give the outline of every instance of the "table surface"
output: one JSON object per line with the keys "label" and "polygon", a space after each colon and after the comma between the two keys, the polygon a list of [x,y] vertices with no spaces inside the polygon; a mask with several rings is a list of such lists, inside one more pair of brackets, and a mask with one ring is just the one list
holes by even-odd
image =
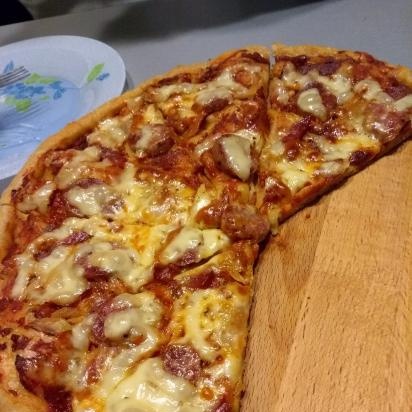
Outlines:
{"label": "table surface", "polygon": [[[259,261],[246,371],[246,391],[243,410],[248,412],[275,411],[318,412],[343,411],[409,411],[412,404],[412,243],[412,217],[410,211],[412,199],[412,141],[393,154],[382,159],[319,202],[296,216],[284,225],[279,236],[270,241]],[[130,82],[134,84],[177,65],[206,59],[227,49],[255,43],[269,45],[273,42],[326,44],[342,48],[365,50],[383,59],[412,67],[412,0],[333,0],[320,2],[216,0],[203,1],[173,0],[153,0],[87,12],[0,27],[0,45],[37,36],[67,34],[93,37],[114,47],[124,59]],[[390,184],[387,188],[387,170],[391,170]],[[0,192],[7,182],[0,182]]]}

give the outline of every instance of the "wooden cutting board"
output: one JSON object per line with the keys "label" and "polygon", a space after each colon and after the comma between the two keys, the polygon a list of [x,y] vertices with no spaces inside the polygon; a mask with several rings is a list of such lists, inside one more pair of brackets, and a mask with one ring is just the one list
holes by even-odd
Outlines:
{"label": "wooden cutting board", "polygon": [[412,411],[412,140],[387,157],[381,159],[312,206],[305,209],[283,225],[278,236],[271,239],[258,262],[245,374],[246,393],[243,402],[242,412],[347,412]]}

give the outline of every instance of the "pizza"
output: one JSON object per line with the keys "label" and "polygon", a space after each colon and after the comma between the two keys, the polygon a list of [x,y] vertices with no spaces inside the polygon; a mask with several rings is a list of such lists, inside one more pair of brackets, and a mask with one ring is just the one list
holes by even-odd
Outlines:
{"label": "pizza", "polygon": [[340,51],[326,47],[274,45],[275,64],[270,68],[270,52],[263,46],[250,46],[227,52],[205,63],[179,67],[161,76],[153,78],[70,125],[41,144],[1,197],[0,278],[2,323],[0,327],[0,409],[17,411],[82,412],[226,412],[239,410],[242,391],[242,373],[252,295],[254,264],[269,232],[276,233],[279,224],[308,203],[411,136],[412,100],[411,70],[382,62],[363,52]]}
{"label": "pizza", "polygon": [[342,51],[327,47],[301,46],[289,47],[277,44],[272,47],[277,58],[271,72],[268,107],[271,129],[260,157],[259,181],[257,187],[259,209],[269,216],[273,227],[319,196],[389,151],[394,147],[411,136],[412,77],[409,68],[396,67],[377,60],[367,53]]}

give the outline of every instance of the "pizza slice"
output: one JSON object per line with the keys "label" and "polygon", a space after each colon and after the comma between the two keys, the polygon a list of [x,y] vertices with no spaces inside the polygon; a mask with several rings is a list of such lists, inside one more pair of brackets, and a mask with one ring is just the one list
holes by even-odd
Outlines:
{"label": "pizza slice", "polygon": [[269,216],[274,232],[278,224],[302,207],[392,149],[412,135],[411,121],[412,117],[412,74],[409,69],[392,65],[378,60],[366,53],[337,50],[329,47],[274,45],[276,61],[271,71],[268,109],[271,125],[271,129],[260,159],[259,180],[257,187],[257,197],[260,210]]}
{"label": "pizza slice", "polygon": [[180,68],[154,79],[67,128],[44,143],[33,156],[2,197],[0,303],[3,322],[0,331],[0,409],[11,408],[16,411],[83,412],[146,412],[209,411],[218,412],[238,410],[242,386],[242,368],[251,295],[252,271],[258,250],[258,243],[269,231],[268,221],[254,207],[250,181],[256,177],[258,158],[267,134],[266,105],[269,71],[268,53],[265,48],[250,47],[228,52],[206,64]]}

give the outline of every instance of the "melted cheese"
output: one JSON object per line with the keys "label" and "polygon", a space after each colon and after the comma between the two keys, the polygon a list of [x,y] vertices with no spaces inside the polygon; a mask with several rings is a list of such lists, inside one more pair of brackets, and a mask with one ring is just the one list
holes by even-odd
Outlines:
{"label": "melted cheese", "polygon": [[33,193],[25,198],[18,206],[19,210],[26,212],[36,209],[42,213],[46,213],[50,197],[53,192],[56,188],[54,182],[46,182],[43,186],[38,189]]}
{"label": "melted cheese", "polygon": [[279,139],[280,140],[276,140],[270,145],[270,149],[269,149],[271,154],[277,157],[281,156],[285,151],[285,147],[282,141]]}
{"label": "melted cheese", "polygon": [[311,179],[314,169],[310,164],[306,162],[302,159],[297,159],[293,161],[287,161],[286,159],[282,159],[276,164],[276,168],[280,171],[282,181],[287,185],[292,192],[296,192],[308,183]]}
{"label": "melted cheese", "polygon": [[79,179],[83,177],[89,177],[91,168],[89,166],[105,168],[111,163],[106,160],[99,162],[101,152],[100,149],[94,146],[91,146],[81,151],[75,150],[75,154],[72,159],[63,165],[56,177],[57,188],[64,189],[74,183]]}
{"label": "melted cheese", "polygon": [[394,108],[398,111],[403,111],[412,108],[412,94],[405,96],[394,103]]}
{"label": "melted cheese", "polygon": [[184,326],[185,336],[180,340],[190,343],[204,360],[211,361],[215,360],[217,355],[231,351],[241,358],[244,343],[243,328],[247,319],[248,309],[248,297],[241,294],[233,287],[229,287],[224,291],[213,289],[198,290],[185,297],[184,303],[178,302],[176,306],[183,305],[182,313],[175,314],[176,318],[181,318]]}
{"label": "melted cheese", "polygon": [[289,99],[289,95],[284,83],[281,79],[274,78],[271,82],[271,91],[274,96],[276,96],[276,100],[280,103],[285,105],[288,103]]}
{"label": "melted cheese", "polygon": [[282,79],[286,86],[293,87],[297,84],[300,88],[304,88],[311,83],[318,82],[325,86],[327,90],[336,96],[338,104],[342,104],[349,100],[353,96],[351,80],[342,74],[336,73],[329,77],[320,75],[317,70],[312,70],[305,75],[303,75],[296,71],[292,63],[288,62],[285,67],[282,77]]}
{"label": "melted cheese", "polygon": [[112,244],[107,242],[99,242],[92,244],[87,244],[79,250],[79,255],[87,255],[87,260],[91,265],[102,269],[107,272],[112,273],[126,284],[130,288],[134,291],[151,280],[152,276],[152,268],[141,265],[139,254],[134,250],[130,248],[114,248]]}
{"label": "melted cheese", "polygon": [[384,103],[391,103],[393,100],[388,94],[383,91],[380,85],[377,81],[370,79],[364,79],[357,83],[354,87],[354,91],[362,94],[364,99],[369,100],[373,100]]}
{"label": "melted cheese", "polygon": [[319,75],[315,70],[312,75],[314,79],[318,81],[326,87],[330,92],[336,96],[338,104],[342,104],[349,100],[353,95],[352,90],[352,84],[350,79],[343,75],[338,73],[334,74],[330,77],[324,76]]}
{"label": "melted cheese", "polygon": [[90,315],[85,318],[79,323],[72,328],[71,342],[74,348],[79,350],[86,351],[89,346],[89,339],[92,325],[94,321],[94,315]]}
{"label": "melted cheese", "polygon": [[98,184],[86,188],[82,188],[78,186],[74,187],[67,192],[66,197],[71,205],[76,207],[84,216],[92,216],[98,214],[111,214],[110,212],[116,209],[109,210],[110,204],[113,204],[120,199],[117,193],[107,185],[103,184]]}
{"label": "melted cheese", "polygon": [[140,137],[137,141],[135,147],[138,153],[143,152],[147,150],[151,144],[153,139],[153,128],[149,125],[144,125],[140,130]]}
{"label": "melted cheese", "polygon": [[165,248],[160,255],[160,262],[164,264],[174,263],[184,256],[187,251],[193,251],[196,255],[196,262],[209,257],[226,247],[230,242],[229,238],[219,229],[209,229],[201,230],[190,226],[182,228],[179,232]]}
{"label": "melted cheese", "polygon": [[143,336],[147,338],[148,333],[155,334],[155,331],[149,326],[154,326],[160,319],[162,313],[162,309],[152,293],[148,292],[143,292],[137,295],[125,294],[119,295],[114,299],[114,303],[121,306],[125,305],[129,306],[126,309],[109,314],[105,320],[104,327],[104,333],[107,338],[117,340],[127,335],[136,336]]}
{"label": "melted cheese", "polygon": [[[133,292],[152,279],[152,268],[155,252],[162,242],[156,240],[164,240],[168,234],[174,227],[164,227],[151,228],[137,225],[127,226],[120,232],[112,231],[112,223],[95,216],[88,219],[71,218],[66,220],[61,227],[51,232],[46,233],[38,238],[28,246],[25,252],[16,258],[18,273],[12,291],[13,297],[18,298],[30,297],[36,302],[44,302],[48,301],[60,304],[69,304],[76,300],[78,296],[86,290],[88,283],[84,276],[84,269],[78,262],[86,260],[90,265],[100,268],[117,277],[125,283]],[[37,261],[34,257],[38,247],[45,241],[64,239],[80,229],[93,237],[77,245],[61,245],[54,248],[50,255]],[[152,240],[156,243],[146,244],[147,240]],[[135,248],[135,246],[141,250],[141,256]]]}
{"label": "melted cheese", "polygon": [[134,177],[136,171],[133,165],[127,164],[125,169],[116,185],[116,189],[121,193],[126,206],[126,210],[122,218],[127,221],[137,222],[136,221],[151,225],[175,223],[177,224],[186,222],[189,214],[195,192],[191,187],[185,185],[177,180],[171,180],[153,179],[147,182],[143,180],[137,181]]}
{"label": "melted cheese", "polygon": [[324,119],[327,113],[326,108],[323,103],[322,99],[317,88],[311,88],[300,93],[297,102],[298,107],[302,110],[306,112],[310,113],[322,119]]}
{"label": "melted cheese", "polygon": [[184,227],[172,240],[165,248],[162,252],[160,256],[160,262],[164,264],[175,262],[181,258],[182,258],[185,253],[190,250],[196,251],[196,250],[203,241],[202,231],[200,229],[189,227]]}
{"label": "melted cheese", "polygon": [[248,179],[250,174],[252,164],[252,160],[250,151],[251,147],[250,142],[242,137],[235,135],[230,135],[221,139],[220,143],[230,170],[237,176],[244,181]]}
{"label": "melted cheese", "polygon": [[[12,297],[19,298],[28,297],[33,301],[37,303],[51,302],[63,305],[69,304],[73,302],[86,290],[88,283],[83,277],[84,269],[75,263],[69,247],[57,246],[50,254],[50,255],[39,261],[35,261],[31,254],[26,253],[17,257],[18,275],[12,290]],[[31,276],[35,276],[32,282],[28,283]]]}
{"label": "melted cheese", "polygon": [[190,223],[195,223],[197,213],[202,209],[210,204],[212,200],[211,191],[211,190],[207,191],[204,184],[202,184],[198,189],[196,193],[196,194],[190,214],[191,219]]}
{"label": "melted cheese", "polygon": [[114,118],[109,118],[99,123],[97,129],[87,137],[88,144],[91,145],[96,144],[111,148],[116,148],[122,145],[126,139],[128,135],[128,131],[131,118],[132,117],[128,116],[124,119],[118,117]]}
{"label": "melted cheese", "polygon": [[144,112],[143,115],[143,119],[145,124],[162,124],[164,123],[164,119],[162,114],[160,110],[158,110],[154,104],[151,104],[146,107]]}
{"label": "melted cheese", "polygon": [[107,400],[106,412],[202,412],[210,409],[212,405],[209,401],[203,400],[197,395],[195,387],[188,381],[182,378],[173,375],[165,371],[162,366],[162,362],[160,358],[152,358],[144,361],[137,367],[134,373],[120,383],[110,395]]}
{"label": "melted cheese", "polygon": [[214,101],[219,99],[224,100],[230,100],[232,96],[231,92],[227,89],[225,87],[219,86],[215,88],[208,88],[203,90],[199,92],[196,98],[196,102],[200,104],[201,105],[205,106],[213,102]]}
{"label": "melted cheese", "polygon": [[[247,93],[247,88],[234,80],[233,71],[237,70],[238,66],[225,68],[220,75],[214,79],[208,82],[195,84],[187,83],[182,83],[163,86],[154,90],[153,92],[157,102],[164,102],[169,99],[172,95],[177,94],[182,98],[184,95],[193,94],[197,95],[191,99],[191,105],[194,100],[203,105],[207,104],[217,98],[230,99],[234,93],[238,97],[242,97],[246,91]],[[260,71],[260,67],[244,64],[242,64],[240,68],[249,72],[254,73]]]}
{"label": "melted cheese", "polygon": [[324,161],[347,160],[353,152],[362,149],[368,149],[375,152],[375,151],[379,150],[379,145],[378,141],[369,136],[353,133],[355,134],[348,134],[339,138],[337,141],[332,143],[325,138],[320,136],[314,136],[314,140],[320,149],[323,155]]}
{"label": "melted cheese", "polygon": [[108,366],[102,381],[97,390],[97,396],[106,397],[125,376],[128,370],[131,366],[145,355],[152,352],[157,349],[160,343],[160,338],[156,328],[157,323],[159,322],[163,313],[163,309],[157,301],[152,293],[147,291],[135,295],[125,294],[120,295],[115,298],[115,304],[124,305],[129,305],[126,309],[119,312],[115,312],[111,314],[106,318],[104,326],[104,333],[110,339],[118,340],[125,334],[129,334],[133,336],[141,336],[144,340],[138,345],[125,349],[116,356],[108,361]]}

